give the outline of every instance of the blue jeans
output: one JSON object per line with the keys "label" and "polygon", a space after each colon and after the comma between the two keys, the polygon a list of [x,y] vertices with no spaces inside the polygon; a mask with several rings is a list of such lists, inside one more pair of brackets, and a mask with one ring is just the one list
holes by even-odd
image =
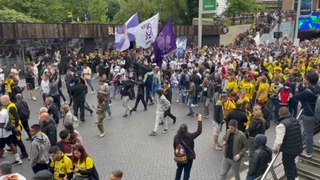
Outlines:
{"label": "blue jeans", "polygon": [[193,160],[189,160],[187,163],[183,164],[177,163],[177,168],[176,173],[175,180],[180,180],[181,178],[182,172],[184,169],[184,173],[183,180],[189,180],[190,176],[190,174],[192,166]]}
{"label": "blue jeans", "polygon": [[106,100],[105,103],[106,107],[105,105],[105,110],[106,110],[109,116],[111,116],[110,102],[110,100]]}
{"label": "blue jeans", "polygon": [[91,91],[94,91],[94,89],[91,82],[91,79],[86,79],[87,83],[91,89]]}
{"label": "blue jeans", "polygon": [[117,91],[119,91],[121,86],[113,86],[113,93],[112,98],[114,99],[116,95]]}
{"label": "blue jeans", "polygon": [[247,175],[246,180],[253,180],[256,179],[252,176],[248,176]]}
{"label": "blue jeans", "polygon": [[192,114],[194,113],[192,105],[193,101],[193,99],[188,99],[188,101],[187,105],[189,108],[189,113]]}

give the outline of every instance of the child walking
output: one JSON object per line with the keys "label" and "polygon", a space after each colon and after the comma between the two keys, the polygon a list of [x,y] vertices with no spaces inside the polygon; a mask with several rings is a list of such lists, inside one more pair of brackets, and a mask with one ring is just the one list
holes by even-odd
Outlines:
{"label": "child walking", "polygon": [[98,120],[96,121],[97,125],[98,130],[99,128],[100,133],[97,135],[101,138],[105,136],[103,121],[106,117],[106,114],[105,107],[106,109],[105,105],[106,107],[105,100],[103,94],[99,93],[97,95],[98,104],[96,109],[96,113],[98,116]]}

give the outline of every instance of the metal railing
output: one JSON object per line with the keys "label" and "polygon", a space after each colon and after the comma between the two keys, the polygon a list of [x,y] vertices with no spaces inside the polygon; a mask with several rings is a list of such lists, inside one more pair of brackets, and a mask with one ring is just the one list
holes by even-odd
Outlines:
{"label": "metal railing", "polygon": [[[270,171],[271,173],[271,174],[273,178],[273,179],[278,180],[278,178],[275,172],[275,168],[280,166],[281,164],[282,166],[282,162],[279,164],[275,166],[274,165],[276,161],[280,154],[280,150],[273,158],[264,174],[263,174],[261,178],[260,177],[255,179],[256,180],[264,180],[266,179],[268,174],[269,174]],[[297,116],[297,118],[300,124],[302,121],[302,114],[303,110],[302,108]]]}

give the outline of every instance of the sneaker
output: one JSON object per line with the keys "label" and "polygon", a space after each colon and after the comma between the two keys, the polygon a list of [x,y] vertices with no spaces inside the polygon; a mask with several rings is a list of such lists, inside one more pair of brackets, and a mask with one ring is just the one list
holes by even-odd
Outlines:
{"label": "sneaker", "polygon": [[129,115],[125,114],[124,113],[123,117],[127,117]]}
{"label": "sneaker", "polygon": [[215,145],[214,149],[218,151],[221,151],[222,149],[222,147],[218,145]]}
{"label": "sneaker", "polygon": [[196,106],[194,104],[190,104],[192,105],[190,106],[194,108]]}
{"label": "sneaker", "polygon": [[36,86],[35,88],[36,90],[39,89],[39,86]]}
{"label": "sneaker", "polygon": [[147,111],[147,108],[144,108],[144,111]]}
{"label": "sneaker", "polygon": [[92,91],[91,94],[94,94],[95,92],[96,91]]}
{"label": "sneaker", "polygon": [[179,100],[175,101],[178,103],[179,103]]}
{"label": "sneaker", "polygon": [[306,152],[302,153],[301,155],[306,157],[307,158],[311,158],[313,156],[311,155],[313,154]]}
{"label": "sneaker", "polygon": [[131,109],[129,112],[129,115],[131,115],[134,110],[135,109]]}
{"label": "sneaker", "polygon": [[21,165],[23,162],[21,159],[19,160],[17,162],[17,160],[12,163],[12,165]]}
{"label": "sneaker", "polygon": [[105,133],[103,133],[98,136],[101,138],[105,136]]}
{"label": "sneaker", "polygon": [[112,106],[112,103],[110,103],[109,106]]}
{"label": "sneaker", "polygon": [[165,134],[168,132],[167,128],[166,130],[165,128],[162,133]]}
{"label": "sneaker", "polygon": [[154,131],[150,131],[152,132],[148,135],[151,136],[156,136],[158,134]]}
{"label": "sneaker", "polygon": [[95,123],[96,125],[98,122],[98,120],[96,120]]}
{"label": "sneaker", "polygon": [[160,122],[159,125],[164,125],[164,123],[162,122]]}
{"label": "sneaker", "polygon": [[110,116],[106,119],[109,120],[113,119],[112,118],[112,116]]}
{"label": "sneaker", "polygon": [[249,166],[249,161],[245,161],[243,164],[247,166]]}
{"label": "sneaker", "polygon": [[32,100],[35,101],[38,99],[36,97],[32,97]]}

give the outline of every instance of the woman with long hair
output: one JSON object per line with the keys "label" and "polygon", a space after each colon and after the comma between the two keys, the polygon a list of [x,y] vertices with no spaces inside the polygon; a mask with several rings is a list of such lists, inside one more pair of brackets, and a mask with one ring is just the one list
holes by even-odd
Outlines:
{"label": "woman with long hair", "polygon": [[250,123],[248,130],[247,128],[248,137],[249,153],[250,157],[253,153],[255,149],[254,141],[257,134],[265,134],[266,126],[266,120],[264,119],[261,107],[262,106],[256,105],[253,107],[253,114],[252,119]]}
{"label": "woman with long hair", "polygon": [[182,171],[184,171],[184,175],[183,180],[188,180],[189,179],[193,161],[196,157],[196,155],[194,149],[194,139],[198,137],[201,134],[202,130],[202,116],[200,113],[198,116],[198,127],[196,132],[190,133],[186,124],[182,124],[174,138],[173,146],[175,153],[175,157],[178,156],[178,155],[181,151],[186,153],[187,158],[186,162],[181,162],[176,160],[177,166],[175,180],[179,180],[181,179]]}
{"label": "woman with long hair", "polygon": [[74,166],[74,170],[75,176],[74,180],[89,180],[89,178],[94,172],[94,164],[93,160],[86,152],[83,146],[81,145],[77,145],[73,148],[72,155],[72,159]]}
{"label": "woman with long hair", "polygon": [[70,144],[75,145],[82,144],[82,139],[78,131],[74,129],[73,124],[70,122],[66,122],[64,123],[64,127],[67,131],[68,129],[70,133]]}

